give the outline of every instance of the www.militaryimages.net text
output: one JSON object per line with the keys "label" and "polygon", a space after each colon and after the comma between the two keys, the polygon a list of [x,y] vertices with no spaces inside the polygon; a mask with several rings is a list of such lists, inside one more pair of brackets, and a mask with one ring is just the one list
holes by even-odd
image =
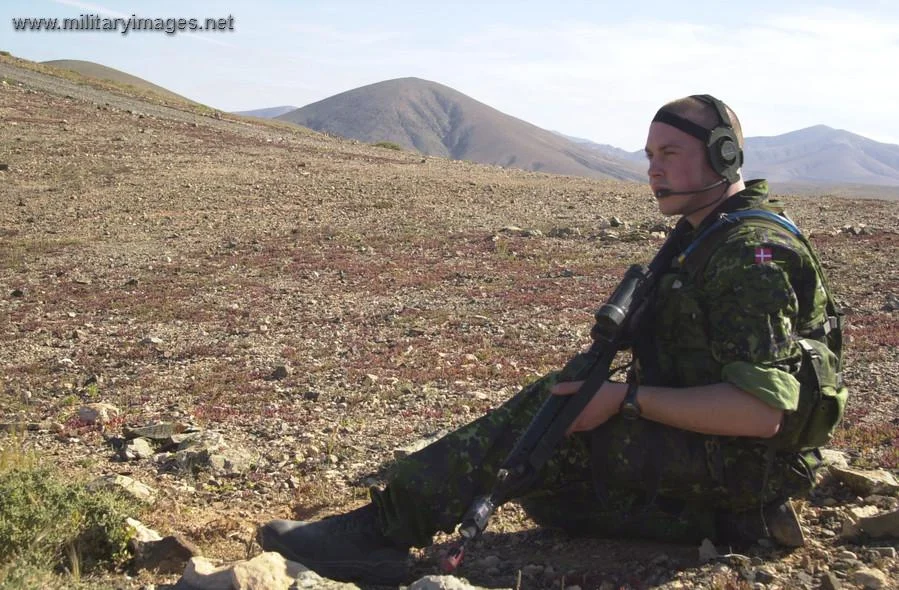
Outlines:
{"label": "www.militaryimages.net text", "polygon": [[13,30],[19,32],[118,32],[124,36],[132,32],[163,32],[169,35],[173,35],[179,32],[233,32],[235,19],[231,14],[226,17],[194,18],[153,18],[139,17],[134,14],[127,18],[113,17],[103,17],[98,14],[82,14],[78,17],[66,18],[44,18],[32,17],[12,18]]}

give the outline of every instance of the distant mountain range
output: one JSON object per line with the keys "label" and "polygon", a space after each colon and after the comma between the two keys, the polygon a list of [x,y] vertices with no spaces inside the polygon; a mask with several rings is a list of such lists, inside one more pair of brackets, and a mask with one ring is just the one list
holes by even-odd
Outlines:
{"label": "distant mountain range", "polygon": [[352,138],[369,143],[387,141],[425,154],[544,172],[639,181],[645,178],[644,171],[633,163],[604,155],[570,141],[558,135],[506,114],[446,86],[417,78],[402,78],[385,81],[344,92],[277,117],[315,130]]}
{"label": "distant mountain range", "polygon": [[279,106],[275,107],[244,111],[236,111],[235,114],[268,119],[276,118],[284,114],[299,109],[295,106]]}
{"label": "distant mountain range", "polygon": [[[833,185],[852,185],[899,186],[899,145],[878,142],[856,134],[822,125],[810,127],[776,136],[746,137],[745,142],[745,162],[742,172],[744,178],[765,178],[777,184],[796,183],[799,190],[804,184],[810,189]],[[564,136],[572,141],[606,156],[633,162],[644,161],[643,151],[629,152],[609,145],[596,143],[586,139]]]}
{"label": "distant mountain range", "polygon": [[[642,151],[631,152],[606,144],[543,129],[503,113],[447,86],[417,78],[400,78],[356,88],[303,107],[281,106],[238,112],[243,115],[284,120],[316,130],[372,143],[386,141],[425,154],[545,172],[644,182],[646,165]],[[847,131],[819,125],[775,136],[746,138],[744,178],[764,178],[796,192],[845,188],[857,194],[894,194],[899,186],[899,145],[878,142]],[[78,72],[82,75],[129,85],[170,98],[190,100],[140,78],[90,61],[56,60],[41,63]]]}

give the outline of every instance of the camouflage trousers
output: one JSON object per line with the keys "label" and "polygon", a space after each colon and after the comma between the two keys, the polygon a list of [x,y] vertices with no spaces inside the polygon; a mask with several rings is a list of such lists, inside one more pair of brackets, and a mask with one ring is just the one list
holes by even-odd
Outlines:
{"label": "camouflage trousers", "polygon": [[[580,535],[640,538],[678,542],[720,541],[728,540],[727,518],[742,514],[761,514],[760,506],[808,492],[819,464],[814,454],[775,455],[769,463],[766,446],[754,440],[696,434],[645,420],[627,420],[616,416],[595,430],[570,436],[557,450],[531,487],[516,499],[537,523]],[[547,396],[553,383],[572,379],[593,359],[585,352],[573,358],[561,371],[550,373],[519,392],[500,407],[394,464],[385,489],[372,488],[370,492],[386,534],[399,544],[424,547],[430,544],[436,531],[452,532],[474,499],[490,491],[498,469]]]}

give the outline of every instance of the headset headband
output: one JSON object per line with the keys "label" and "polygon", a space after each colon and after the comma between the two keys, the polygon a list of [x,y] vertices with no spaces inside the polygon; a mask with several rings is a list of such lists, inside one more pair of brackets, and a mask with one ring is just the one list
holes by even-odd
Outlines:
{"label": "headset headband", "polygon": [[708,160],[715,171],[731,183],[736,182],[739,178],[738,172],[744,161],[743,151],[740,147],[725,106],[721,101],[710,95],[704,94],[690,97],[713,106],[718,116],[719,123],[712,129],[707,129],[696,123],[663,108],[658,110],[652,122],[660,122],[674,127],[700,140],[706,147]]}

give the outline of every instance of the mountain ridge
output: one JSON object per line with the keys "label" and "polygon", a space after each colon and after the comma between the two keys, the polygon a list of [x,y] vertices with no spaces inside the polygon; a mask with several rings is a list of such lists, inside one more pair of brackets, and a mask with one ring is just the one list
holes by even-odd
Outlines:
{"label": "mountain ridge", "polygon": [[642,170],[628,162],[597,154],[551,132],[501,112],[454,89],[435,82],[414,77],[407,77],[383,81],[346,91],[305,106],[276,118],[313,129],[371,143],[387,141],[430,155],[544,172],[638,181],[645,177]]}

